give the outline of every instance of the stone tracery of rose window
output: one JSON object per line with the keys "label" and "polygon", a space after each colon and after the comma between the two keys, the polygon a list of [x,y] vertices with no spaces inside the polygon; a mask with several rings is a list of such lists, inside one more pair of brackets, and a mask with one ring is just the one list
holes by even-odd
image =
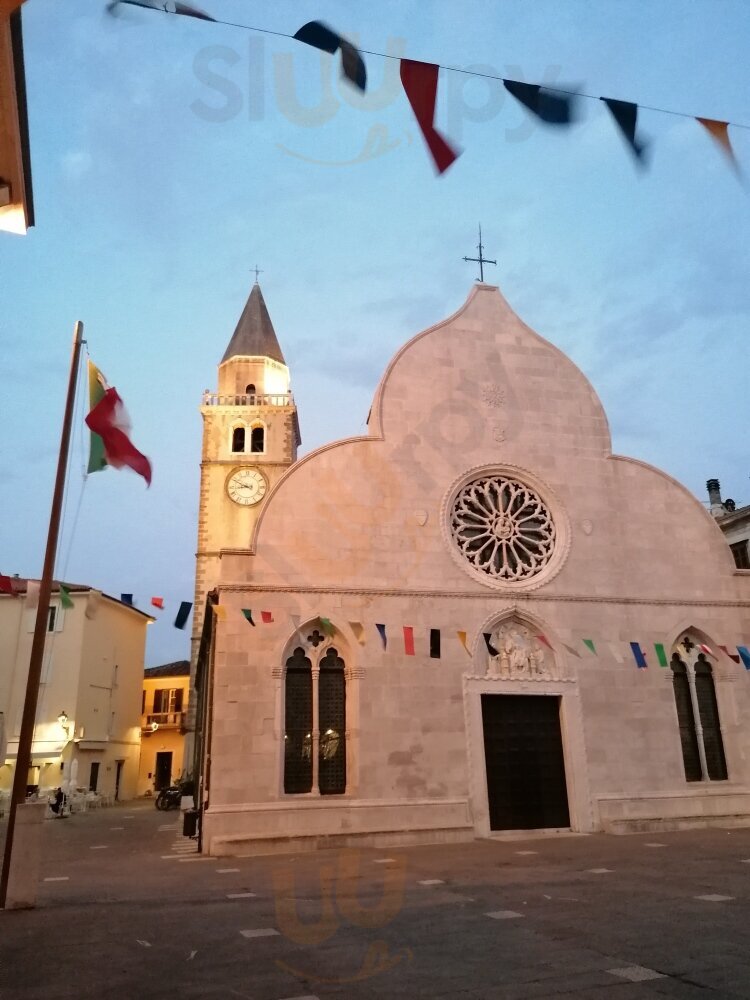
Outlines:
{"label": "stone tracery of rose window", "polygon": [[461,489],[453,503],[450,516],[451,535],[458,549],[471,566],[494,580],[512,582],[531,578],[541,571],[551,559],[555,548],[556,534],[555,524],[546,505],[535,491],[518,480],[499,475],[479,477]]}

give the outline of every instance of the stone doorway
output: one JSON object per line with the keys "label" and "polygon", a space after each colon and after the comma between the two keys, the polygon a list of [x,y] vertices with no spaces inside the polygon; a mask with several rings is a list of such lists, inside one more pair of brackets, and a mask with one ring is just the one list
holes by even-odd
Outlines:
{"label": "stone doorway", "polygon": [[490,827],[491,831],[566,828],[570,827],[568,795],[560,720],[560,696],[482,693],[481,703]]}

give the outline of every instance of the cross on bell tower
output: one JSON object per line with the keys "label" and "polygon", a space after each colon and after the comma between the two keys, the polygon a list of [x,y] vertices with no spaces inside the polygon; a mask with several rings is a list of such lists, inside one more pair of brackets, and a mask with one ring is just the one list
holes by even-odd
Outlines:
{"label": "cross on bell tower", "polygon": [[498,261],[484,258],[483,253],[483,246],[482,239],[481,224],[479,224],[479,231],[478,254],[477,258],[464,257],[463,260],[469,262],[475,262],[479,263],[480,271],[480,275],[478,280],[482,283],[484,282],[483,271],[483,264],[491,264],[496,265]]}

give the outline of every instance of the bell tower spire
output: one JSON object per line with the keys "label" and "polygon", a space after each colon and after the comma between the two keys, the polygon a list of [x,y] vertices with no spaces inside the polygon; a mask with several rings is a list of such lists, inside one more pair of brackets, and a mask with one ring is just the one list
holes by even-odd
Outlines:
{"label": "bell tower spire", "polygon": [[[202,627],[207,593],[218,583],[220,552],[226,548],[240,549],[249,547],[253,529],[269,491],[296,458],[301,439],[297,411],[291,389],[290,374],[259,284],[256,279],[218,368],[218,392],[205,391],[200,409],[203,420],[203,430],[191,668],[193,680]],[[186,761],[190,760],[190,749],[186,746]]]}

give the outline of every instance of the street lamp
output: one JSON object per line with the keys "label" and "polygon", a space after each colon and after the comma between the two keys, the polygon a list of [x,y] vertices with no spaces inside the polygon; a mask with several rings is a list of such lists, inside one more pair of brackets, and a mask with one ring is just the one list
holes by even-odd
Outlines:
{"label": "street lamp", "polygon": [[61,727],[65,733],[66,738],[69,737],[69,720],[66,712],[63,710],[58,717],[58,722]]}

